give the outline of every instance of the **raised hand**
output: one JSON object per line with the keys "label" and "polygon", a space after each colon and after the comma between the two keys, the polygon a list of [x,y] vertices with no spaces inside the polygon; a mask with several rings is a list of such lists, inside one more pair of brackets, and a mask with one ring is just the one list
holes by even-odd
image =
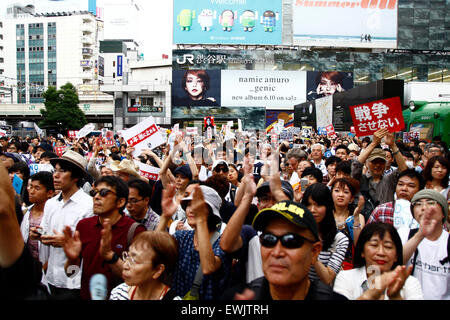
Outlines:
{"label": "raised hand", "polygon": [[176,187],[172,184],[168,184],[162,193],[162,203],[161,201],[162,209],[162,215],[170,218],[177,211],[178,205],[175,203],[174,198],[176,191]]}
{"label": "raised hand", "polygon": [[208,218],[209,212],[208,208],[205,201],[204,202],[204,197],[201,189],[199,185],[196,185],[194,189],[192,198],[190,205],[191,210],[195,215],[195,217],[197,225],[201,223],[206,223]]}
{"label": "raised hand", "polygon": [[64,237],[64,244],[63,248],[66,255],[68,259],[73,260],[74,260],[78,259],[81,253],[82,247],[82,243],[79,236],[79,232],[77,231],[76,230],[73,234],[70,227],[66,226],[63,231]]}

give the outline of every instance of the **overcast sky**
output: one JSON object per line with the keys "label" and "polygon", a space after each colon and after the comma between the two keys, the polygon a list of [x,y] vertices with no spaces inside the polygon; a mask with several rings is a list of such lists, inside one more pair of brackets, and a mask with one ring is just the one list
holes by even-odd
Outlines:
{"label": "overcast sky", "polygon": [[[142,10],[139,18],[137,34],[137,40],[141,39],[142,43],[141,53],[143,51],[145,60],[149,60],[160,59],[163,54],[171,55],[172,45],[172,15],[173,6],[172,1],[164,0],[133,0]],[[87,8],[88,0],[67,0],[61,1],[39,0],[0,0],[0,15],[3,17],[6,13],[6,7],[11,4],[18,3],[22,5],[33,4],[37,13],[44,12],[83,10]],[[97,0],[97,7],[101,7],[108,3],[130,3],[132,0]]]}

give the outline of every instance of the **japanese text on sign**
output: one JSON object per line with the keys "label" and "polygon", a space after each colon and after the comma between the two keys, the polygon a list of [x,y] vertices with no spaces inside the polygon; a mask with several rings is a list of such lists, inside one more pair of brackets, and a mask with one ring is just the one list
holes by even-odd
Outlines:
{"label": "japanese text on sign", "polygon": [[153,124],[145,130],[131,138],[127,140],[127,144],[131,147],[132,147],[147,139],[147,138],[151,136],[158,131],[158,130],[155,124]]}
{"label": "japanese text on sign", "polygon": [[368,103],[363,105],[351,106],[350,109],[356,133],[359,136],[371,135],[372,134],[379,129],[386,128],[391,132],[399,131],[404,128],[404,122],[402,113],[400,99],[396,97]]}

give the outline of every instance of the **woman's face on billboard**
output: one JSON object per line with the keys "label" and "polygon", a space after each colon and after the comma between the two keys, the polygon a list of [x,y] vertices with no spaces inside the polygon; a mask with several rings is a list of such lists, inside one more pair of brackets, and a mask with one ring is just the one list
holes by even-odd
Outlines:
{"label": "woman's face on billboard", "polygon": [[203,80],[199,77],[195,75],[191,74],[188,74],[186,78],[186,82],[185,89],[192,100],[199,100],[203,98],[204,90],[204,84]]}
{"label": "woman's face on billboard", "polygon": [[324,77],[323,76],[319,85],[318,84],[317,93],[320,94],[329,95],[333,94],[337,91],[339,92],[343,91],[341,86],[340,84],[333,81]]}

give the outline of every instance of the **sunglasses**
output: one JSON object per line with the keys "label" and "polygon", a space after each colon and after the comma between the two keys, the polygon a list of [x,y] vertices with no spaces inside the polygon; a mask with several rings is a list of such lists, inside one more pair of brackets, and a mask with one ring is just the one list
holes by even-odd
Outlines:
{"label": "sunglasses", "polygon": [[90,195],[93,197],[94,197],[99,193],[101,197],[105,197],[110,193],[111,193],[115,195],[117,194],[114,191],[105,188],[98,190],[99,189],[94,189],[90,191]]}
{"label": "sunglasses", "polygon": [[226,173],[230,170],[228,168],[224,167],[217,167],[213,170],[217,173],[222,172]]}
{"label": "sunglasses", "polygon": [[268,248],[272,248],[276,246],[277,242],[280,240],[283,247],[290,249],[294,249],[301,248],[306,241],[314,243],[314,241],[293,233],[289,233],[279,236],[277,236],[271,233],[263,233],[260,237],[261,246]]}

